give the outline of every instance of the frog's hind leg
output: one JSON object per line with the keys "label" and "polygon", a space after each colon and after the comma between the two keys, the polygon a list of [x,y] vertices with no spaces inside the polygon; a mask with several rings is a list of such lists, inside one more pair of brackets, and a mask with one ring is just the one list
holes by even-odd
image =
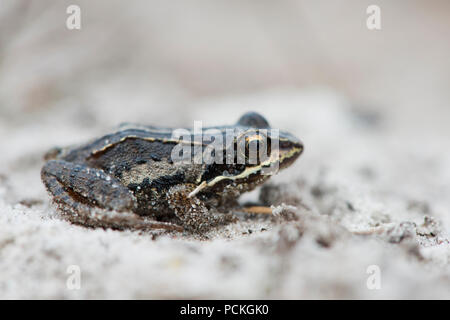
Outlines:
{"label": "frog's hind leg", "polygon": [[60,160],[50,160],[43,168],[41,172],[42,179],[47,189],[52,196],[59,209],[70,222],[89,227],[98,227],[118,229],[133,229],[137,230],[148,229],[164,229],[182,231],[180,226],[162,222],[153,221],[137,215],[132,212],[135,206],[136,201],[132,193],[125,187],[120,184],[118,180],[101,170]]}

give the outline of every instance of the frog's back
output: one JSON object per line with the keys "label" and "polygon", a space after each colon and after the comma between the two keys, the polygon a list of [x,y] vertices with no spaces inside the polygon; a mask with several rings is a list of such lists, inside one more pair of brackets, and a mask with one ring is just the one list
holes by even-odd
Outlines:
{"label": "frog's back", "polygon": [[128,129],[117,131],[91,141],[85,144],[65,151],[59,158],[66,161],[72,162],[83,163],[87,161],[92,157],[100,154],[109,149],[113,149],[118,145],[128,142],[127,140],[135,139],[136,140],[140,139],[152,142],[159,140],[163,141],[169,139],[171,135],[170,131],[159,132],[149,132],[148,130],[136,129]]}

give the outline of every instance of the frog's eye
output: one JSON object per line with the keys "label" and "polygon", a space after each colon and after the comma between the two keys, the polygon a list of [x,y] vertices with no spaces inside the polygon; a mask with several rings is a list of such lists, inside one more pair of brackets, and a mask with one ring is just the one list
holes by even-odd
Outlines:
{"label": "frog's eye", "polygon": [[238,152],[240,151],[241,157],[245,159],[245,164],[252,164],[256,165],[267,159],[271,152],[271,145],[270,140],[265,134],[260,133],[241,137],[241,139],[238,143]]}

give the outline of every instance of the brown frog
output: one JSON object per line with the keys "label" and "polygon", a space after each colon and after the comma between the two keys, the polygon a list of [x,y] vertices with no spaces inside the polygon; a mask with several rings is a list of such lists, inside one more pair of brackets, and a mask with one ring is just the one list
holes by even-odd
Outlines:
{"label": "brown frog", "polygon": [[[242,193],[253,189],[268,179],[272,173],[264,170],[274,166],[281,169],[293,163],[303,151],[303,144],[289,133],[280,131],[275,135],[264,117],[251,111],[243,115],[235,125],[205,128],[198,131],[185,129],[183,137],[176,136],[175,130],[150,126],[124,124],[117,131],[77,147],[51,150],[46,157],[47,161],[41,172],[43,182],[59,209],[70,222],[86,226],[119,229],[164,229],[202,233],[213,227],[233,220],[233,215],[226,212],[237,206],[237,199]],[[215,144],[211,153],[211,144],[202,137],[211,130],[223,137],[224,144]],[[215,160],[198,162],[185,157],[187,149],[193,155],[207,152]],[[249,155],[253,146],[265,152],[258,153],[256,159],[250,159]],[[174,154],[179,155],[180,146],[183,151],[183,161],[174,161]]]}

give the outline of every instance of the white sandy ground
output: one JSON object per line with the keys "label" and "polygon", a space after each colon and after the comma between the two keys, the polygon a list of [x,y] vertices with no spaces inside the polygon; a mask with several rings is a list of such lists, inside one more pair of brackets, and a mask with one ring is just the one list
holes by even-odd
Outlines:
{"label": "white sandy ground", "polygon": [[[96,108],[69,100],[61,102],[74,108],[54,108],[17,124],[7,118],[0,118],[0,151],[0,298],[108,298],[363,298],[450,298],[450,197],[450,130],[444,132],[428,127],[421,128],[393,116],[390,109],[375,109],[373,113],[357,111],[343,97],[325,88],[298,90],[282,88],[242,95],[216,97],[209,99],[193,99],[186,107],[148,108],[132,102],[127,109],[116,107],[129,98],[114,93],[111,82],[104,94],[99,90],[87,97],[96,103]],[[295,164],[270,180],[266,200],[276,205],[284,203],[290,206],[276,207],[276,217],[250,217],[237,212],[240,222],[211,231],[208,240],[200,240],[186,235],[87,229],[61,220],[50,205],[39,176],[43,152],[55,145],[66,145],[97,136],[126,115],[145,123],[192,126],[194,120],[203,120],[205,125],[232,123],[249,108],[263,113],[274,127],[288,130],[303,140],[306,151]],[[81,271],[81,290],[69,290],[66,285],[68,277],[67,267],[78,265]],[[381,279],[379,291],[367,289],[368,266],[379,266]],[[156,97],[140,94],[141,99],[154,106]],[[257,191],[245,197],[242,201],[258,199]],[[80,113],[89,118],[77,122]],[[139,88],[128,89],[136,94]]]}

